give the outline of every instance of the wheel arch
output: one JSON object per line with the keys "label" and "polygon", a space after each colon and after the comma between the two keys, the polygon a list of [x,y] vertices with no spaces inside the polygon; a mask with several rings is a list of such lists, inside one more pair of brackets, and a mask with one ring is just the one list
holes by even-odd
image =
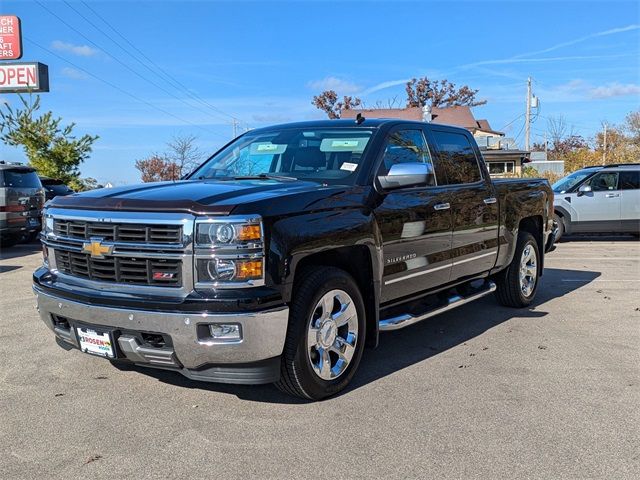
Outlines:
{"label": "wheel arch", "polygon": [[379,302],[379,286],[374,273],[374,262],[369,247],[362,245],[355,245],[329,249],[306,256],[297,263],[294,274],[293,295],[295,295],[296,285],[306,271],[317,266],[330,266],[341,269],[351,275],[360,289],[365,307],[366,332],[365,345],[369,347],[376,347],[378,342]]}
{"label": "wheel arch", "polygon": [[531,234],[535,238],[538,245],[538,251],[540,258],[538,272],[539,276],[542,276],[544,268],[544,235],[543,231],[544,225],[542,216],[538,215],[526,217],[521,219],[518,226],[518,232],[525,231]]}

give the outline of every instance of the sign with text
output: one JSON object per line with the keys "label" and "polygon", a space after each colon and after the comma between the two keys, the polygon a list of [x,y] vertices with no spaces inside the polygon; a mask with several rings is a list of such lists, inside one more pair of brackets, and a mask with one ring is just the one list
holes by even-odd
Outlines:
{"label": "sign with text", "polygon": [[0,93],[18,93],[41,92],[49,92],[48,66],[38,62],[33,63],[0,63]]}
{"label": "sign with text", "polygon": [[0,60],[16,60],[22,58],[22,44],[20,20],[17,16],[7,15],[0,15]]}

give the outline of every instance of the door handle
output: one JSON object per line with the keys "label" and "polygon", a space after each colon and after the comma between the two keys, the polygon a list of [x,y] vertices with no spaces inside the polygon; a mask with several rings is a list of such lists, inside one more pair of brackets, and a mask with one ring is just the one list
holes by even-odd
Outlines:
{"label": "door handle", "polygon": [[495,197],[492,197],[484,199],[484,203],[487,205],[494,204],[498,201],[497,200]]}
{"label": "door handle", "polygon": [[606,194],[605,197],[608,198],[614,198],[619,197],[619,194],[615,193],[616,194],[612,193],[610,194]]}
{"label": "door handle", "polygon": [[448,203],[439,203],[441,204],[437,204],[432,207],[436,210],[446,210],[450,208],[450,204]]}

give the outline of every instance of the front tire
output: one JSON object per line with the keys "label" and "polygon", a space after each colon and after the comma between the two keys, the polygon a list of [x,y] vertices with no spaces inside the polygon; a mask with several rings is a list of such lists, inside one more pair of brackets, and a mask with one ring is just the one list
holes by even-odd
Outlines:
{"label": "front tire", "polygon": [[540,250],[537,242],[531,233],[524,231],[519,231],[515,253],[512,261],[508,267],[497,276],[496,281],[497,285],[496,296],[498,300],[502,305],[519,308],[526,307],[533,301],[538,287],[539,275]]}
{"label": "front tire", "polygon": [[290,309],[289,325],[281,363],[281,379],[275,384],[279,389],[292,395],[313,400],[319,400],[335,394],[344,389],[353,377],[359,364],[364,348],[366,329],[364,301],[357,285],[351,276],[342,270],[332,267],[317,267],[304,273],[302,279],[297,285]]}
{"label": "front tire", "polygon": [[564,218],[558,215],[559,214],[554,214],[554,220],[558,226],[556,235],[555,242],[558,242],[564,234],[565,232],[565,227],[563,219]]}

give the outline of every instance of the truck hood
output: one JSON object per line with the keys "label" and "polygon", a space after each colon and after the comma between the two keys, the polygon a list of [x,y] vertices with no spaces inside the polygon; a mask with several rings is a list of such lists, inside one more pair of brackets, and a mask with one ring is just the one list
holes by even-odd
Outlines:
{"label": "truck hood", "polygon": [[280,211],[300,211],[323,208],[324,201],[328,200],[331,207],[341,204],[352,206],[362,205],[362,187],[329,186],[313,182],[298,180],[288,180],[260,179],[227,181],[217,180],[204,180],[149,183],[131,186],[106,189],[100,189],[68,196],[56,197],[48,203],[49,207],[76,209],[135,211],[189,212],[196,215],[201,214],[228,215],[234,213],[274,214]]}

